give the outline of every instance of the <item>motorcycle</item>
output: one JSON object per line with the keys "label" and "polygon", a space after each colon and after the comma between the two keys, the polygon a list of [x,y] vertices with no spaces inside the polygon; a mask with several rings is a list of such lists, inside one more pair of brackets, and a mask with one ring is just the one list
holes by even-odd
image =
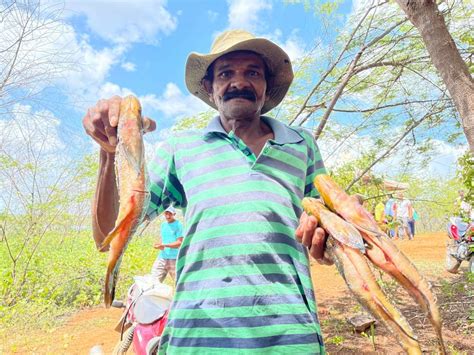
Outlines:
{"label": "motorcycle", "polygon": [[126,303],[120,301],[114,300],[112,306],[118,308],[124,308],[124,312],[115,328],[120,334],[120,339],[116,345],[113,354],[125,354],[133,343],[134,354],[141,355],[149,355],[156,354],[158,349],[161,336],[167,320],[168,311],[173,295],[173,291],[172,287],[161,283],[149,274],[144,276],[134,276],[134,283],[128,290]]}
{"label": "motorcycle", "polygon": [[469,265],[468,269],[470,272],[474,272],[474,222],[466,223],[459,217],[451,217],[448,224],[447,229],[449,238],[450,238],[447,244],[446,265],[446,270],[451,273],[457,273],[462,261],[468,261]]}

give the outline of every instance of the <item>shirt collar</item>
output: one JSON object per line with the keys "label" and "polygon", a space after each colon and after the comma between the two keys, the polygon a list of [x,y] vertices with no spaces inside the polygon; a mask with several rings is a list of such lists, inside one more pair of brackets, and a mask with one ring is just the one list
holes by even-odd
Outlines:
{"label": "shirt collar", "polygon": [[[261,118],[264,122],[270,126],[273,131],[274,135],[274,139],[270,141],[280,145],[292,143],[296,143],[300,142],[304,139],[302,135],[296,130],[281,122],[277,120],[267,116],[261,116]],[[207,127],[203,130],[204,135],[207,137],[215,133],[218,133],[227,135],[227,133],[222,126],[220,120],[219,116],[215,116],[209,123]]]}

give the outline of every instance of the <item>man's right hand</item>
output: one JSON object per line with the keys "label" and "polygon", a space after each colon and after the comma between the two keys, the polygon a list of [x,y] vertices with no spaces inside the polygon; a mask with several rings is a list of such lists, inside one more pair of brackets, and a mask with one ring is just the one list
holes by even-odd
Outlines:
{"label": "man's right hand", "polygon": [[[120,106],[122,98],[118,96],[114,96],[109,99],[102,99],[97,102],[95,106],[89,108],[83,120],[83,125],[87,134],[91,136],[100,146],[106,153],[114,153],[117,143],[117,128],[120,111]],[[143,117],[144,131],[149,132],[156,130],[156,123],[148,117]]]}

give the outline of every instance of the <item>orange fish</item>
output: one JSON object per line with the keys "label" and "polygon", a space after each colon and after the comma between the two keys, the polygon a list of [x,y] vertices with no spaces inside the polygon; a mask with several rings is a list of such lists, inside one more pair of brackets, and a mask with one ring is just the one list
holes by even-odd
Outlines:
{"label": "orange fish", "polygon": [[130,240],[136,231],[143,217],[150,195],[146,188],[146,177],[143,136],[144,129],[141,114],[141,104],[135,96],[128,96],[121,101],[117,132],[117,143],[115,159],[115,170],[120,206],[114,229],[110,232],[99,249],[104,250],[110,245],[104,293],[104,299],[107,309],[111,305],[114,299],[116,284],[122,257]]}
{"label": "orange fish", "polygon": [[343,244],[359,250],[363,253],[365,252],[364,242],[358,230],[349,223],[345,221],[340,217],[329,210],[318,200],[313,198],[312,198],[304,198],[302,201],[302,207],[309,215],[313,215],[328,233],[334,238]]}
{"label": "orange fish", "polygon": [[372,263],[390,275],[405,288],[427,314],[435,330],[437,335],[441,353],[445,354],[446,352],[442,335],[442,325],[441,318],[435,297],[428,282],[424,279],[410,260],[406,257],[380,228],[371,214],[353,197],[349,195],[341,188],[336,183],[329,175],[323,174],[315,176],[314,184],[321,195],[325,203],[330,209],[338,214],[345,220],[350,223],[361,232],[362,237],[368,246],[366,251],[366,255]]}
{"label": "orange fish", "polygon": [[389,328],[409,354],[422,354],[416,336],[405,318],[396,307],[392,305],[378,284],[363,254],[364,250],[351,246],[343,241],[348,240],[352,241],[360,239],[363,244],[361,235],[357,229],[337,215],[329,210],[320,202],[313,198],[304,198],[302,202],[303,209],[309,214],[314,216],[331,237],[327,241],[327,252],[336,265],[339,272],[343,277],[348,287],[362,305]]}

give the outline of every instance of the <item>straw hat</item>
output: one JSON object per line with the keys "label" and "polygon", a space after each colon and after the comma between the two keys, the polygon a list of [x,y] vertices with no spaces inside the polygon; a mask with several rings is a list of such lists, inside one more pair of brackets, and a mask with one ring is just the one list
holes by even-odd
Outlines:
{"label": "straw hat", "polygon": [[264,38],[257,38],[250,33],[242,30],[231,30],[223,33],[217,37],[212,46],[209,54],[191,53],[188,57],[186,65],[185,79],[188,90],[207,104],[213,108],[217,109],[216,105],[209,100],[209,95],[201,83],[209,66],[219,57],[230,52],[243,50],[250,51],[260,54],[268,67],[270,75],[267,78],[267,100],[264,105],[261,112],[262,114],[267,112],[279,104],[283,99],[286,94],[293,79],[293,73],[290,59],[286,53],[278,46],[274,43]]}

